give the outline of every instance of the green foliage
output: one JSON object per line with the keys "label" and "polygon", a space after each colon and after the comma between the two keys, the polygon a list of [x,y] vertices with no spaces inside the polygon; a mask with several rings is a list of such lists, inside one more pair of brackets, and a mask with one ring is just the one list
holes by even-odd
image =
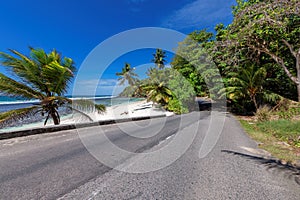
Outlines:
{"label": "green foliage", "polygon": [[98,111],[98,113],[102,113],[106,111],[106,107],[104,105],[100,104],[96,104],[92,101],[87,99],[77,99],[72,101],[72,108],[77,111],[78,110],[82,112],[91,113]]}
{"label": "green foliage", "polygon": [[161,70],[157,68],[150,68],[147,72],[148,77],[144,82],[148,84],[156,83],[160,83],[162,82],[167,83],[169,81],[170,77],[170,69],[163,69]]}
{"label": "green foliage", "polygon": [[20,81],[14,80],[2,74],[0,76],[0,91],[4,94],[10,96],[19,96],[28,99],[37,99],[41,100],[41,109],[39,110],[42,114],[47,113],[46,123],[50,115],[53,119],[55,124],[59,124],[60,122],[59,116],[57,108],[67,102],[63,99],[58,97],[67,91],[67,87],[73,77],[75,69],[73,62],[70,58],[61,58],[61,55],[54,50],[47,55],[42,49],[36,49],[30,48],[30,58],[13,49],[9,51],[17,57],[15,57],[6,53],[0,53],[2,60],[2,65],[6,67],[12,74],[20,79]]}
{"label": "green foliage", "polygon": [[46,115],[45,125],[50,117],[52,118],[55,125],[60,124],[60,117],[57,109],[62,106],[70,107],[71,100],[62,96],[67,90],[69,84],[74,76],[75,68],[72,59],[65,57],[62,58],[61,54],[54,50],[47,54],[44,50],[38,49],[30,48],[30,57],[26,56],[15,50],[10,50],[12,55],[6,53],[0,52],[1,59],[1,63],[17,80],[8,77],[1,73],[0,74],[0,92],[8,96],[13,96],[22,97],[26,99],[36,99],[40,100],[40,105],[28,108],[23,111],[23,110],[12,111],[5,114],[7,117],[0,122],[5,124],[5,121],[12,119],[17,119],[17,115],[21,117],[25,114],[33,111],[40,112],[42,116]]}
{"label": "green foliage", "polygon": [[163,69],[165,65],[166,59],[165,61],[166,54],[165,56],[166,52],[161,49],[156,49],[156,51],[154,55],[153,53],[154,58],[153,58],[152,62],[154,62],[158,69]]}
{"label": "green foliage", "polygon": [[279,111],[278,113],[279,119],[291,120],[292,116],[293,115],[289,112],[283,111]]}
{"label": "green foliage", "polygon": [[166,109],[174,112],[178,114],[187,112],[190,110],[194,109],[194,99],[195,95],[193,86],[179,73],[176,70],[169,68],[160,69],[156,68],[150,68],[147,73],[148,77],[147,79],[141,81],[145,85],[142,85],[142,89],[147,95],[148,100],[151,100],[162,105]]}
{"label": "green foliage", "polygon": [[[14,81],[6,77],[2,73],[0,78],[1,86],[1,91],[9,95],[14,95],[21,96],[28,99],[37,98],[39,99],[52,93],[59,95],[62,95],[67,89],[70,82],[73,77],[75,69],[73,61],[69,58],[66,57],[62,58],[60,54],[54,50],[47,55],[42,49],[36,49],[30,48],[30,57],[28,57],[15,50],[9,50],[17,57],[14,57],[9,54],[4,53],[0,52],[0,55],[2,59],[2,65],[6,67],[9,71],[20,78],[21,82]],[[14,92],[10,89],[15,88],[18,90]],[[24,81],[27,84],[23,84]]]}
{"label": "green foliage", "polygon": [[130,64],[126,63],[125,62],[125,66],[122,68],[122,72],[115,73],[117,74],[115,75],[119,76],[118,81],[119,81],[119,85],[124,85],[127,80],[128,84],[132,86],[135,85],[138,80],[138,75],[132,71],[136,70],[134,69],[136,68],[131,68]]}
{"label": "green foliage", "polygon": [[142,86],[143,91],[146,91],[148,100],[151,101],[155,102],[161,105],[166,108],[169,101],[170,100],[171,100],[173,95],[171,90],[166,86],[165,86],[164,82],[160,83],[154,83]]}
{"label": "green foliage", "polygon": [[[300,102],[300,82],[299,78],[300,70],[299,62],[300,58],[300,15],[299,11],[300,3],[296,0],[237,0],[237,4],[233,8],[234,21],[226,27],[222,24],[218,24],[215,28],[216,32],[215,36],[205,30],[195,31],[188,35],[186,39],[179,44],[176,50],[176,54],[171,62],[172,70],[177,70],[188,83],[192,87],[185,87],[176,76],[172,77],[172,74],[170,70],[161,70],[161,67],[153,68],[148,71],[149,78],[143,84],[159,86],[161,84],[172,91],[172,98],[169,98],[169,102],[172,102],[174,108],[189,104],[187,98],[191,93],[190,88],[196,93],[190,96],[208,96],[213,99],[228,98],[229,105],[236,111],[251,114],[258,109],[260,105],[265,105],[276,106],[283,98],[298,99]],[[158,58],[162,51],[157,49],[154,58]],[[227,88],[222,88],[222,80]],[[160,63],[155,61],[160,59],[154,59],[154,63]],[[218,77],[221,73],[222,79]],[[168,81],[171,77],[175,79]],[[186,106],[189,110],[191,106]],[[175,90],[179,88],[180,92]]]}
{"label": "green foliage", "polygon": [[280,119],[292,120],[295,117],[299,117],[300,115],[300,105],[296,106],[289,105],[291,104],[285,101],[286,103],[286,105],[279,107],[278,111],[274,112],[279,116],[279,120]]}
{"label": "green foliage", "polygon": [[[221,26],[216,28],[218,32],[217,35],[218,42],[216,44],[217,48],[214,50],[218,63],[226,67],[235,65],[239,65],[251,61],[263,67],[268,68],[268,74],[267,78],[268,82],[266,85],[268,90],[278,93],[284,96],[300,100],[300,79],[296,76],[300,71],[299,62],[296,62],[300,57],[299,51],[300,47],[300,13],[299,9],[300,5],[299,1],[295,0],[253,0],[249,1],[239,0],[233,9],[234,17],[232,24],[225,28]],[[283,77],[284,81],[272,81],[282,79]],[[284,88],[280,87],[282,84]],[[298,98],[297,96],[298,89]]]}
{"label": "green foliage", "polygon": [[146,95],[148,100],[151,101],[155,102],[162,105],[162,106],[166,108],[168,103],[171,98],[172,100],[172,92],[168,87],[167,83],[168,83],[170,73],[170,69],[166,69],[150,68],[147,73],[148,77],[148,78],[140,82],[142,83],[140,92],[144,92]]}
{"label": "green foliage", "polygon": [[35,113],[34,112],[36,108],[36,106],[33,107],[25,108],[13,110],[1,113],[0,114],[0,124],[8,120],[16,120],[21,119],[25,116],[31,113]]}
{"label": "green foliage", "polygon": [[189,35],[184,41],[180,43],[176,51],[176,55],[173,59],[171,64],[173,69],[176,69],[185,79],[189,81],[192,86],[193,86],[197,96],[209,96],[212,98],[218,98],[218,94],[216,91],[220,88],[215,88],[221,80],[216,76],[220,73],[212,61],[208,50],[212,44],[211,40],[212,36],[212,33],[210,33],[205,30],[200,31],[195,31]]}
{"label": "green foliage", "polygon": [[168,106],[167,108],[168,110],[173,112],[177,114],[181,114],[190,112],[189,111],[188,108],[181,103],[178,99],[172,99],[168,102]]}
{"label": "green foliage", "polygon": [[98,113],[102,113],[106,112],[106,108],[105,105],[101,104],[95,104],[95,106],[94,104],[95,108],[98,112]]}
{"label": "green foliage", "polygon": [[145,92],[142,90],[141,86],[147,84],[142,82],[144,81],[140,81],[138,85],[131,86],[127,86],[119,95],[121,97],[137,97],[135,98],[145,97],[147,96]]}
{"label": "green foliage", "polygon": [[[175,106],[174,105],[180,105],[180,107],[182,111],[180,113],[184,112],[185,113],[189,111],[194,110],[195,104],[195,97],[196,95],[193,87],[188,80],[187,80],[178,72],[174,70],[172,70],[170,76],[170,78],[168,82],[168,86],[172,92],[173,96],[172,99],[175,101],[171,102],[168,106],[168,109],[171,110],[170,107],[174,108]],[[174,104],[172,105],[170,105],[170,104]]]}
{"label": "green foliage", "polygon": [[174,112],[178,114],[187,112],[194,109],[194,99],[195,95],[193,86],[179,73],[175,70],[170,68],[159,69],[157,68],[150,68],[147,72],[148,78],[141,80],[134,86],[130,86],[124,89],[120,95],[120,96],[133,97],[146,97],[150,101],[156,102],[162,106],[166,109]]}
{"label": "green foliage", "polygon": [[[226,90],[227,98],[235,102],[237,102],[241,100],[241,99],[246,100],[248,100],[247,99],[252,101],[257,110],[259,106],[257,102],[257,96],[263,92],[263,85],[266,77],[267,71],[263,68],[258,68],[254,65],[250,65],[250,66],[241,67],[235,72],[228,73],[227,85],[228,86],[222,90]],[[225,91],[220,90],[220,93],[223,93]]]}
{"label": "green foliage", "polygon": [[265,67],[268,73],[267,74],[266,80],[264,85],[264,89],[265,88],[274,93],[276,93],[282,97],[284,97],[292,100],[297,101],[297,88],[295,84],[291,81],[282,68],[274,66],[274,65],[271,60],[270,63],[268,63],[264,64]]}

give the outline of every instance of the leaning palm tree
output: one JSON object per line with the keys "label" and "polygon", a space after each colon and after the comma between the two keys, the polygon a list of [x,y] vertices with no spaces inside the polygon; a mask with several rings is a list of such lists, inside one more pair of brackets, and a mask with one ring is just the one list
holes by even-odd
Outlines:
{"label": "leaning palm tree", "polygon": [[161,49],[156,49],[156,53],[152,55],[155,57],[152,60],[152,62],[154,62],[158,69],[163,69],[165,65],[166,60],[164,59],[166,56],[165,54],[167,53]]}
{"label": "leaning palm tree", "polygon": [[[72,101],[71,99],[61,96],[67,91],[68,85],[74,76],[75,69],[73,60],[66,57],[62,58],[58,52],[54,50],[48,54],[42,49],[38,49],[30,48],[30,57],[26,56],[15,50],[9,50],[14,56],[6,53],[0,52],[1,64],[16,78],[15,80],[1,73],[0,74],[0,93],[8,96],[21,97],[28,100],[33,99],[39,99],[40,104],[23,109],[12,111],[10,113],[5,119],[16,118],[27,114],[40,112],[43,116],[46,115],[45,125],[50,117],[52,118],[55,125],[60,124],[60,116],[58,111],[58,107],[65,106],[83,114],[85,113],[77,109],[80,103],[86,107],[95,107],[91,101],[87,101],[83,104],[79,101]],[[101,106],[96,107],[99,111],[105,111],[105,107]],[[6,121],[2,119],[0,123]]]}
{"label": "leaning palm tree", "polygon": [[115,73],[117,74],[115,75],[119,76],[118,81],[119,81],[119,85],[124,85],[126,81],[127,81],[130,86],[134,86],[138,80],[138,75],[132,71],[136,70],[134,69],[136,68],[131,68],[131,65],[127,63],[124,64],[126,65],[122,68],[122,72]]}

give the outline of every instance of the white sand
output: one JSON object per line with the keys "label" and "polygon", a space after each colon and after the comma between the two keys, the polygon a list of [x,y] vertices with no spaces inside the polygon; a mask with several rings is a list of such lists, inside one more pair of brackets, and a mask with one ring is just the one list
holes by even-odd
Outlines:
{"label": "white sand", "polygon": [[[148,102],[145,100],[142,101],[133,102],[116,105],[111,107],[107,107],[106,112],[101,114],[97,112],[89,113],[87,114],[95,121],[100,121],[116,119],[121,119],[139,117],[143,117],[163,115],[169,116],[174,114],[164,110],[151,102]],[[75,114],[61,117],[61,125],[66,124],[82,123],[87,122],[91,122],[90,120],[80,114],[76,113]],[[0,132],[14,131],[35,128],[44,127],[43,122],[37,122],[39,123],[26,124],[22,126],[6,128],[0,130]],[[54,124],[50,118],[46,126],[51,126]]]}
{"label": "white sand", "polygon": [[[94,120],[92,121],[99,121],[117,119],[131,118],[138,117],[156,116],[160,115],[164,115],[169,116],[174,114],[172,113],[164,110],[157,105],[153,104],[152,102],[148,102],[145,100],[142,101],[134,102],[117,105],[111,107],[107,107],[106,112],[104,113],[99,114],[98,112],[90,113],[89,112],[89,116]],[[79,114],[75,114],[72,118],[66,120],[62,120],[61,124],[67,124],[74,123],[87,122],[87,119],[83,116]]]}

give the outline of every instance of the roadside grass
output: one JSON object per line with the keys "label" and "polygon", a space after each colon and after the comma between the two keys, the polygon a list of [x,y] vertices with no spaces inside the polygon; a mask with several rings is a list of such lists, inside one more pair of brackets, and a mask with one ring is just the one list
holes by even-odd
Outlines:
{"label": "roadside grass", "polygon": [[300,165],[300,121],[295,120],[276,120],[261,122],[257,122],[253,119],[249,120],[250,119],[246,120],[240,117],[238,117],[241,124],[244,129],[249,135],[253,139],[259,142],[259,147],[269,152],[273,156],[279,159],[283,162],[290,163],[294,165]]}
{"label": "roadside grass", "polygon": [[285,142],[292,146],[299,147],[300,149],[300,121],[296,121],[286,120],[280,119],[282,120],[271,121],[261,122],[256,124],[258,128],[264,132],[266,132],[270,133],[280,140]]}

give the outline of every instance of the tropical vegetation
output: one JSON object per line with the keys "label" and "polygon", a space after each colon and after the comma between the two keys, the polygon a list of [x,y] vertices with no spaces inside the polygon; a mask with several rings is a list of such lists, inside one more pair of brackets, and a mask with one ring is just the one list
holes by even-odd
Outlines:
{"label": "tropical vegetation", "polygon": [[[162,49],[157,49],[152,60],[156,67],[151,67],[147,73],[148,78],[140,81],[139,85],[144,96],[151,100],[160,104],[165,108],[176,113],[182,113],[194,110],[193,104],[195,96],[200,97],[207,97],[215,101],[226,98],[228,109],[237,114],[251,116],[247,121],[241,120],[242,124],[251,134],[254,138],[265,143],[266,149],[277,155],[287,155],[287,149],[277,144],[285,143],[289,149],[297,149],[285,160],[295,160],[296,155],[300,155],[298,150],[300,141],[299,129],[300,101],[300,2],[296,0],[237,0],[232,10],[234,19],[230,25],[216,24],[214,33],[203,30],[196,30],[189,34],[184,41],[179,43],[175,54],[170,63],[171,67],[165,68],[166,57]],[[132,95],[138,94],[133,91]]]}
{"label": "tropical vegetation", "polygon": [[165,56],[166,52],[159,48],[157,49],[156,50],[155,54],[153,54],[154,58],[153,58],[152,62],[154,62],[158,69],[163,69],[165,66],[166,59],[165,61],[166,55]]}
{"label": "tropical vegetation", "polygon": [[122,72],[117,72],[116,74],[119,78],[118,77],[119,85],[124,85],[126,81],[127,81],[130,86],[134,86],[138,80],[138,75],[135,73],[134,72],[135,69],[130,67],[132,66],[128,63],[125,63],[125,65],[122,69]]}
{"label": "tropical vegetation", "polygon": [[[132,90],[132,95],[142,94],[150,99],[154,100],[157,92],[157,102],[163,104],[165,108],[171,110],[169,104],[174,102],[175,96],[175,82],[171,79],[176,77],[178,82],[180,78],[174,75],[173,71],[179,73],[181,77],[189,83],[189,87],[193,89],[193,94],[179,86],[180,96],[186,96],[185,93],[189,94],[191,100],[192,96],[207,97],[216,101],[225,97],[232,111],[241,114],[254,114],[261,106],[268,105],[275,108],[285,99],[296,101],[300,102],[300,18],[299,1],[295,0],[237,0],[232,10],[234,19],[230,25],[216,24],[214,34],[205,30],[196,30],[189,34],[185,40],[179,43],[175,55],[170,63],[171,67],[165,69],[166,53],[158,47],[153,55],[152,62],[156,65],[147,71],[148,78],[131,84],[140,91]],[[181,99],[179,104],[186,104],[185,100]],[[194,110],[187,106],[185,110]],[[172,87],[171,91],[165,92]],[[127,93],[130,90],[126,88]]]}
{"label": "tropical vegetation", "polygon": [[[299,83],[300,71],[299,61],[300,57],[300,42],[299,38],[300,32],[300,20],[299,1],[295,0],[252,0],[246,1],[242,0],[238,0],[236,5],[233,9],[234,19],[232,23],[226,27],[221,24],[216,27],[217,34],[213,49],[214,59],[219,67],[226,82],[230,77],[227,76],[233,71],[241,71],[240,68],[245,68],[249,65],[256,65],[257,69],[264,68],[267,72],[263,91],[267,90],[289,99],[300,101],[299,95],[300,87]],[[269,102],[261,102],[262,104]]]}
{"label": "tropical vegetation", "polygon": [[[175,55],[167,65],[167,54],[162,48],[157,48],[153,54],[152,65],[146,73],[147,78],[140,80],[130,64],[126,62],[121,72],[116,73],[120,85],[128,85],[119,96],[144,97],[170,111],[180,114],[195,110],[195,97],[204,97],[214,101],[226,98],[228,106],[232,112],[242,115],[251,115],[255,118],[251,123],[261,123],[255,125],[254,130],[270,131],[274,132],[273,137],[282,140],[298,148],[299,144],[298,132],[293,132],[287,139],[283,139],[284,131],[290,122],[297,130],[300,113],[295,112],[299,110],[300,94],[300,2],[296,0],[236,0],[236,5],[232,7],[233,20],[230,25],[216,24],[214,32],[209,32],[205,29],[192,31],[178,46]],[[10,116],[21,116],[33,111],[46,115],[46,122],[50,116],[55,124],[59,124],[59,118],[58,107],[66,106],[81,112],[90,107],[103,111],[105,107],[95,106],[90,102],[79,102],[70,106],[74,102],[67,98],[63,97],[68,85],[74,76],[75,69],[73,61],[69,58],[63,57],[55,51],[46,54],[43,50],[31,48],[30,58],[12,49],[11,53],[17,57],[1,52],[2,64],[14,75],[14,79],[0,73],[0,93],[12,96],[18,96],[28,99],[39,99],[41,103],[32,107],[0,115],[0,121]],[[269,127],[277,127],[269,120],[276,120],[283,126],[273,129]]]}
{"label": "tropical vegetation", "polygon": [[[148,77],[142,80],[135,79],[135,73],[131,72],[127,77],[126,80],[134,79],[135,80],[133,84],[129,84],[119,96],[136,97],[145,97],[148,101],[152,101],[167,110],[172,111],[178,114],[185,113],[194,109],[195,109],[194,100],[195,95],[193,86],[191,86],[190,82],[185,79],[178,71],[173,68],[166,68],[165,65],[166,52],[161,49],[156,49],[152,61],[154,64],[154,66],[150,67],[146,73]],[[123,75],[119,80],[121,81],[125,79]],[[121,73],[117,73],[117,75],[121,76]],[[125,71],[124,67],[122,71]]]}
{"label": "tropical vegetation", "polygon": [[10,50],[11,54],[0,52],[1,64],[9,71],[13,78],[7,76],[0,72],[0,93],[8,96],[19,97],[29,100],[39,100],[39,103],[30,107],[13,111],[9,111],[8,113],[1,113],[0,123],[4,123],[12,118],[17,119],[25,115],[32,113],[41,113],[41,115],[46,117],[44,124],[48,122],[49,118],[52,118],[54,124],[56,125],[60,124],[60,120],[59,107],[65,107],[74,110],[84,115],[89,118],[89,116],[83,112],[86,109],[96,109],[100,112],[105,111],[105,106],[101,105],[95,106],[93,102],[85,100],[74,101],[63,96],[66,92],[69,84],[74,76],[75,70],[74,62],[70,58],[61,56],[61,54],[54,50],[47,54],[44,50],[38,49],[30,48],[30,56],[27,56],[15,50]]}

